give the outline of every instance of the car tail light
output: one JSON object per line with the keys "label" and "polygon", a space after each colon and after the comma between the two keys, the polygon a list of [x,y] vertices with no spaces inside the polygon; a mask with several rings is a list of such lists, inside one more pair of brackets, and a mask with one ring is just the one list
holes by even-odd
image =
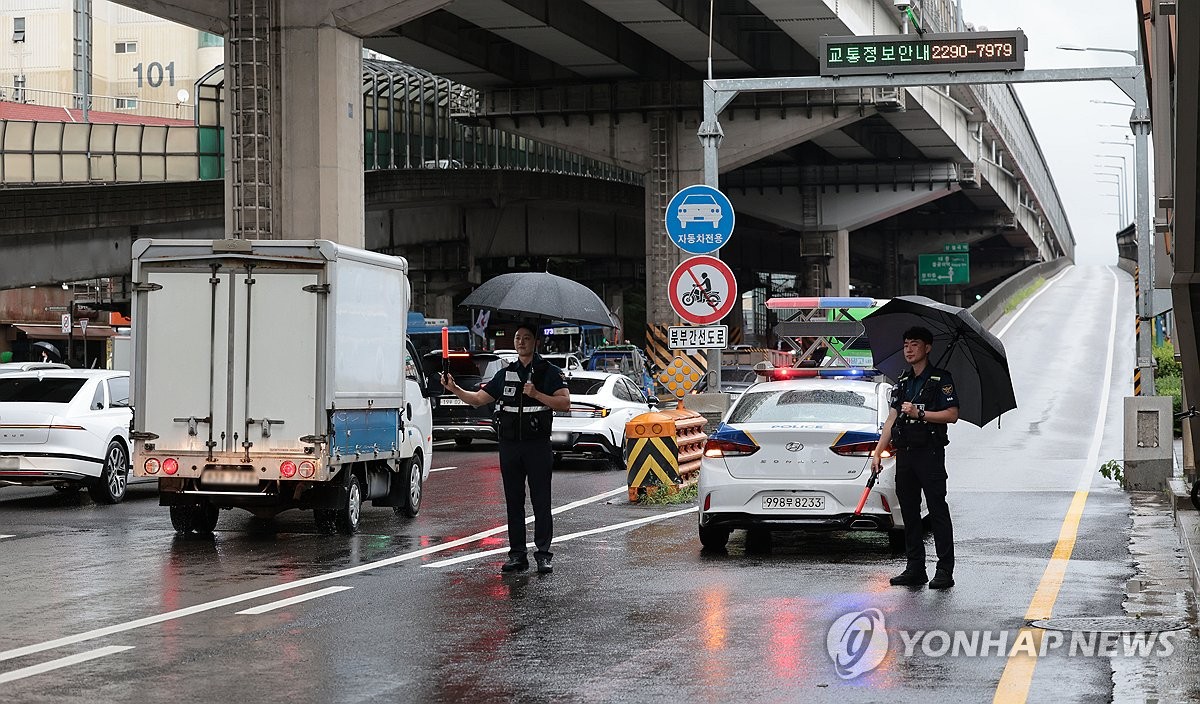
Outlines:
{"label": "car tail light", "polygon": [[704,502],[703,511],[709,511],[711,504],[711,492],[706,494]]}
{"label": "car tail light", "polygon": [[755,445],[750,445],[733,442],[729,440],[715,439],[711,438],[706,441],[703,453],[705,457],[714,458],[745,456],[750,455],[758,451],[759,447]]}
{"label": "car tail light", "polygon": [[885,494],[879,493],[882,503],[883,507],[886,512],[890,513],[891,511],[890,505]]}
{"label": "car tail light", "polygon": [[155,458],[148,458],[144,464],[144,469],[147,474],[157,474],[161,468],[161,464],[159,460]]}
{"label": "car tail light", "polygon": [[553,414],[559,417],[584,418],[602,418],[607,417],[610,413],[610,409],[589,404],[572,404],[566,412],[557,411]]}
{"label": "car tail light", "polygon": [[830,449],[837,454],[842,456],[859,457],[869,457],[873,451],[878,441],[867,441],[848,444],[836,445],[831,446]]}
{"label": "car tail light", "polygon": [[299,464],[298,471],[299,475],[303,478],[311,478],[315,475],[316,467],[315,463],[311,461],[303,461]]}
{"label": "car tail light", "polygon": [[175,458],[167,458],[162,461],[162,471],[168,475],[174,475],[178,472],[179,464]]}
{"label": "car tail light", "polygon": [[280,465],[280,474],[285,478],[291,478],[297,473],[297,467],[296,463],[290,460],[284,460]]}

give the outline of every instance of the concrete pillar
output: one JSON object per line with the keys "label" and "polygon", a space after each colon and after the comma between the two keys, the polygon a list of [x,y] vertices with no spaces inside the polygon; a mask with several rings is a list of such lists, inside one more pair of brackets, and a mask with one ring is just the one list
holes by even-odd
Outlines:
{"label": "concrete pillar", "polygon": [[331,26],[294,27],[282,25],[281,137],[281,198],[283,231],[288,239],[326,239],[356,247],[364,247],[364,197],[361,39]]}
{"label": "concrete pillar", "polygon": [[363,137],[360,38],[324,23],[311,9],[273,0],[233,0],[226,43],[226,146],[230,161],[226,179],[227,237],[255,239],[328,239],[360,248],[364,243]]}
{"label": "concrete pillar", "polygon": [[667,299],[667,285],[671,274],[682,259],[681,251],[669,240],[665,230],[665,211],[668,203],[679,187],[676,154],[676,132],[673,114],[667,111],[658,111],[650,114],[647,125],[649,132],[649,168],[644,179],[646,206],[645,229],[645,249],[647,258],[646,277],[646,328],[676,324],[678,319]]}
{"label": "concrete pillar", "polygon": [[850,296],[850,259],[849,230],[840,229],[833,232],[828,233],[829,243],[833,258],[829,265],[829,278],[832,287],[819,295],[842,296]]}

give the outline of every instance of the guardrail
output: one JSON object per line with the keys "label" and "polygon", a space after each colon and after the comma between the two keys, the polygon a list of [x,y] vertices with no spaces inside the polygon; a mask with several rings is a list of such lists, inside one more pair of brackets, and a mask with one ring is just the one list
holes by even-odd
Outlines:
{"label": "guardrail", "polygon": [[[138,116],[176,119],[190,121],[194,119],[195,109],[193,105],[183,102],[152,101],[130,96],[116,96],[89,94],[88,110],[93,111]],[[83,106],[82,94],[78,93],[0,84],[0,101],[12,103],[62,108],[73,111],[81,110]]]}
{"label": "guardrail", "polygon": [[1053,260],[1032,265],[1013,275],[994,288],[980,300],[970,307],[969,311],[980,323],[984,328],[988,328],[1004,315],[1007,301],[1016,293],[1039,277],[1047,278],[1053,275],[1072,262],[1066,257],[1060,257]]}

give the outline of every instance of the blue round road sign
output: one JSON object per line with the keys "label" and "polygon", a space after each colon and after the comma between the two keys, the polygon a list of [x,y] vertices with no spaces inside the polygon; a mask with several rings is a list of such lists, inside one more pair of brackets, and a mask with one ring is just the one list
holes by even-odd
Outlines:
{"label": "blue round road sign", "polygon": [[665,227],[671,241],[683,251],[693,254],[704,254],[717,251],[729,241],[733,232],[735,219],[734,210],[728,198],[716,188],[704,185],[694,185],[683,188],[669,202],[665,215]]}

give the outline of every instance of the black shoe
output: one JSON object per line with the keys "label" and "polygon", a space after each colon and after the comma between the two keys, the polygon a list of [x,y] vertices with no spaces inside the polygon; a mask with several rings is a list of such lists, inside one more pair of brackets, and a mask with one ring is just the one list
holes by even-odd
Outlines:
{"label": "black shoe", "polygon": [[890,584],[894,586],[919,586],[928,582],[928,578],[925,572],[906,569],[900,574],[890,579]]}
{"label": "black shoe", "polygon": [[523,571],[529,569],[529,563],[527,557],[523,554],[510,556],[508,560],[504,563],[501,569],[504,572]]}
{"label": "black shoe", "polygon": [[552,556],[544,556],[539,554],[535,554],[535,559],[537,563],[537,572],[540,574],[548,574],[553,572],[552,560]]}
{"label": "black shoe", "polygon": [[933,580],[929,582],[929,588],[934,589],[946,589],[954,586],[954,581],[952,577],[952,573],[948,570],[938,569],[935,573]]}

